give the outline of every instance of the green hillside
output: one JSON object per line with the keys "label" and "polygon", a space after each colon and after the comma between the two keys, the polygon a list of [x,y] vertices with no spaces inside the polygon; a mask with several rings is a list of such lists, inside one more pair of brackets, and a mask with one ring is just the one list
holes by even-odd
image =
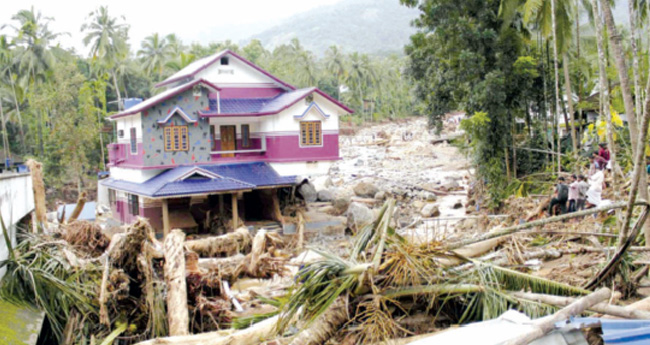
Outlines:
{"label": "green hillside", "polygon": [[408,42],[409,37],[415,30],[410,26],[410,22],[417,16],[418,11],[400,5],[398,0],[346,0],[332,5],[320,7],[291,17],[279,25],[264,31],[252,37],[261,40],[269,50],[280,44],[288,43],[292,38],[298,38],[304,47],[321,56],[330,45],[337,45],[346,52],[356,51],[375,54],[402,53],[404,44]]}

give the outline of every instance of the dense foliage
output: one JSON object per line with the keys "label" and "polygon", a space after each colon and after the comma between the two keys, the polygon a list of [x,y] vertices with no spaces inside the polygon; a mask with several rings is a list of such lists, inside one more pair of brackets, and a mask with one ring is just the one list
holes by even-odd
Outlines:
{"label": "dense foliage", "polygon": [[416,112],[417,102],[412,91],[412,82],[401,73],[405,66],[404,58],[394,55],[386,57],[374,57],[357,53],[344,53],[336,46],[330,46],[322,58],[305,49],[297,39],[278,46],[271,51],[264,48],[261,41],[253,40],[241,47],[229,41],[204,46],[196,43],[185,45],[173,34],[165,36],[154,33],[134,47],[129,40],[129,27],[125,19],[112,16],[107,7],[101,7],[90,14],[81,28],[84,37],[83,42],[90,50],[90,56],[80,56],[73,51],[54,46],[54,41],[60,33],[53,33],[48,27],[53,18],[46,17],[33,8],[16,13],[9,24],[14,33],[0,37],[0,121],[3,125],[3,152],[6,157],[33,156],[45,163],[45,174],[49,185],[74,182],[82,189],[85,176],[105,168],[105,146],[112,138],[111,124],[103,118],[117,111],[122,99],[132,97],[147,98],[161,91],[153,86],[198,59],[226,49],[230,49],[286,81],[298,87],[316,86],[354,109],[357,113],[351,118],[359,121],[411,115]]}

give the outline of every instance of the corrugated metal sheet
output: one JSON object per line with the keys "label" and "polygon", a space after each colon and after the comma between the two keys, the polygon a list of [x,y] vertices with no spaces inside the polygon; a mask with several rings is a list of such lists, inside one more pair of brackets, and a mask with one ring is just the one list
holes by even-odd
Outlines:
{"label": "corrugated metal sheet", "polygon": [[597,318],[578,318],[571,320],[571,324],[578,326],[592,324],[600,324],[603,333],[602,337],[604,341],[605,345],[615,345],[619,344],[632,345],[645,345],[650,344],[650,320],[624,320]]}

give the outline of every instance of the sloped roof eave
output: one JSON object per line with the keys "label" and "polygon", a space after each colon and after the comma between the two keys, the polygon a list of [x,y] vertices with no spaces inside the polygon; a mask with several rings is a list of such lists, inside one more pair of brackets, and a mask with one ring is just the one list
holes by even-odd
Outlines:
{"label": "sloped roof eave", "polygon": [[210,60],[206,63],[195,70],[185,74],[177,76],[177,77],[165,80],[153,86],[158,88],[169,84],[178,81],[195,76],[195,75],[204,70],[213,64],[226,54],[229,54],[243,62],[268,77],[275,81],[279,84],[291,90],[297,89],[292,85],[287,83],[276,77],[272,74],[232,51],[228,49],[216,54],[213,59]]}

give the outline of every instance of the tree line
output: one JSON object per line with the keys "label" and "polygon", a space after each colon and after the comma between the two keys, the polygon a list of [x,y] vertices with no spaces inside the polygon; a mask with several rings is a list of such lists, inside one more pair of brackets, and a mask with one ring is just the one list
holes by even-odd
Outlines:
{"label": "tree line", "polygon": [[[615,24],[612,9],[617,1],[605,0],[427,0],[423,1],[401,0],[404,5],[420,8],[420,17],[414,22],[418,30],[405,49],[409,57],[408,72],[416,81],[416,94],[423,103],[432,125],[440,126],[446,114],[453,110],[465,110],[468,118],[462,125],[471,140],[469,146],[478,174],[487,187],[492,206],[498,206],[502,199],[522,188],[527,174],[543,172],[550,174],[579,171],[599,142],[608,142],[615,163],[616,181],[634,170],[636,163],[645,163],[642,119],[648,115],[648,42],[647,37],[650,2],[643,0],[628,0],[629,26],[623,28]],[[640,188],[641,198],[647,199],[647,188]],[[588,114],[598,116],[594,124],[588,121]]]}
{"label": "tree line", "polygon": [[417,113],[419,104],[412,90],[410,77],[403,73],[406,66],[405,58],[398,56],[382,58],[354,52],[347,53],[334,46],[330,47],[323,57],[318,57],[303,47],[297,39],[270,50],[266,49],[259,40],[253,40],[242,47],[228,40],[204,45],[197,43],[185,44],[175,34],[163,35],[154,33],[133,46],[129,39],[129,25],[124,17],[113,16],[103,5],[88,15],[80,29],[83,35],[83,43],[89,50],[89,56],[81,56],[71,49],[64,49],[54,43],[63,33],[52,32],[49,27],[54,18],[45,16],[34,8],[18,11],[7,26],[11,33],[0,37],[0,110],[3,138],[2,145],[5,156],[33,156],[45,163],[46,175],[52,183],[78,182],[81,187],[85,176],[92,172],[105,169],[105,144],[111,140],[111,124],[103,119],[118,110],[123,99],[133,97],[147,98],[161,91],[153,86],[198,59],[226,49],[230,49],[296,87],[316,86],[353,108],[357,113],[350,119],[358,121],[400,117]]}

